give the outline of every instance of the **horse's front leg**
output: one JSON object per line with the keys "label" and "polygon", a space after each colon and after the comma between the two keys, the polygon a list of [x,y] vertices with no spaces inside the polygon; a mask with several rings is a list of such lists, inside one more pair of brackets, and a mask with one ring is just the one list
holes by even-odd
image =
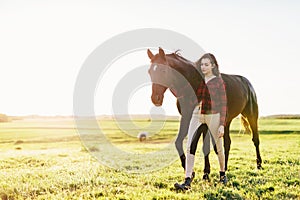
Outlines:
{"label": "horse's front leg", "polygon": [[185,171],[185,167],[186,157],[184,153],[183,146],[183,142],[185,138],[187,135],[189,127],[189,125],[192,115],[192,111],[194,110],[188,109],[181,109],[181,113],[182,115],[180,123],[179,131],[176,139],[175,144],[177,150],[181,161],[181,164]]}
{"label": "horse's front leg", "polygon": [[[180,128],[183,126],[181,125],[180,126],[180,127],[175,143],[176,148],[179,155],[182,167],[185,169],[185,162],[186,158],[183,148],[183,141],[187,134],[187,129],[186,131],[182,130],[185,128]],[[182,124],[183,123],[179,123],[181,124]]]}

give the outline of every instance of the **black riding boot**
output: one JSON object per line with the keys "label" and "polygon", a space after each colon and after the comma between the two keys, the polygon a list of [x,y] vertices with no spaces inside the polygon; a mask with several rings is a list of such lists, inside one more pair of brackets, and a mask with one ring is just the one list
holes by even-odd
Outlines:
{"label": "black riding boot", "polygon": [[183,182],[182,184],[176,183],[174,185],[175,189],[180,190],[187,190],[191,189],[191,185],[192,179],[189,177],[185,178],[184,184]]}

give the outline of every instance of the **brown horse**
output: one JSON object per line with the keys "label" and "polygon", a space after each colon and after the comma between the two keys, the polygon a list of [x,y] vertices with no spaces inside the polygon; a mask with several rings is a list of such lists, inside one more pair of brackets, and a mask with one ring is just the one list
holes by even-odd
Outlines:
{"label": "brown horse", "polygon": [[[191,98],[195,98],[195,93],[198,86],[203,77],[201,70],[197,69],[194,63],[184,58],[176,53],[166,54],[163,49],[159,48],[159,53],[155,55],[148,49],[147,54],[151,61],[149,72],[152,82],[152,92],[151,99],[154,105],[158,106],[162,106],[165,91],[169,88],[171,89],[180,90],[187,81],[191,87],[191,91],[183,91],[180,96],[177,96],[177,108],[182,116],[181,118],[179,132],[175,144],[181,160],[182,165],[185,169],[185,155],[183,149],[183,141],[187,134],[192,113],[195,106],[190,104]],[[224,137],[225,161],[225,167],[227,171],[227,165],[231,142],[229,131],[230,125],[233,119],[240,114],[242,115],[242,119],[250,126],[252,134],[252,140],[254,143],[256,149],[257,163],[257,168],[261,169],[262,160],[260,155],[259,144],[259,136],[257,123],[258,117],[258,107],[256,94],[250,82],[245,77],[237,75],[222,74],[221,75],[225,83],[227,99],[227,107],[228,107],[226,119],[226,123]],[[210,173],[210,166],[207,152],[205,155],[205,166],[204,173]],[[178,79],[182,79],[179,82]]]}

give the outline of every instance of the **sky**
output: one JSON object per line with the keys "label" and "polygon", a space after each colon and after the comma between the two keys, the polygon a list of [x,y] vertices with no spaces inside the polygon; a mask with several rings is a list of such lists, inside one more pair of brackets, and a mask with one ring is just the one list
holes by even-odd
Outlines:
{"label": "sky", "polygon": [[[263,116],[277,114],[300,114],[300,96],[299,91],[300,81],[298,71],[300,64],[300,25],[300,3],[296,1],[233,1],[180,1],[174,0],[130,1],[113,0],[107,1],[85,0],[60,0],[46,0],[42,1],[32,0],[25,1],[17,0],[0,0],[0,112],[9,115],[73,115],[73,93],[76,80],[84,62],[95,49],[109,39],[119,34],[136,29],[149,28],[157,28],[170,30],[182,34],[196,42],[207,52],[213,53],[217,59],[222,73],[237,74],[247,77],[253,85],[257,93],[260,115]],[[124,56],[113,62],[99,82],[95,94],[95,103],[94,108],[97,115],[112,115],[112,95],[116,86],[124,76],[136,67],[150,64],[145,49],[137,52]],[[169,115],[178,115],[175,103],[175,98],[167,90],[163,106],[155,109],[150,100],[151,88],[150,83],[133,90],[128,103],[128,114],[148,114],[152,110]],[[182,55],[186,56],[183,48]]]}

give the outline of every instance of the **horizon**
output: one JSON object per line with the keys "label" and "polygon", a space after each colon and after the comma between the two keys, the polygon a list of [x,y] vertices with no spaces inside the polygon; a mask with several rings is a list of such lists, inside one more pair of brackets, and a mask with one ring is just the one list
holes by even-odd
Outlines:
{"label": "horizon", "polygon": [[[92,116],[86,116],[66,115],[40,115],[36,114],[22,115],[9,115],[3,114],[6,115],[8,117],[15,118],[13,117],[20,118],[109,118],[114,119],[117,117],[122,117],[145,118],[149,118],[155,120],[154,118],[151,118],[151,116],[158,117],[176,118],[180,119],[181,115],[163,115],[157,114],[152,115],[148,114],[133,114],[125,115],[127,114],[111,115],[104,114]],[[264,118],[281,117],[283,118],[288,117],[286,118],[295,117],[300,117],[300,114],[276,114],[272,115],[269,115],[259,116],[259,118]],[[241,115],[240,113],[239,115],[234,118],[235,119],[239,119]],[[157,118],[156,119],[160,119],[162,118]],[[0,113],[0,115],[2,114],[4,113]]]}

